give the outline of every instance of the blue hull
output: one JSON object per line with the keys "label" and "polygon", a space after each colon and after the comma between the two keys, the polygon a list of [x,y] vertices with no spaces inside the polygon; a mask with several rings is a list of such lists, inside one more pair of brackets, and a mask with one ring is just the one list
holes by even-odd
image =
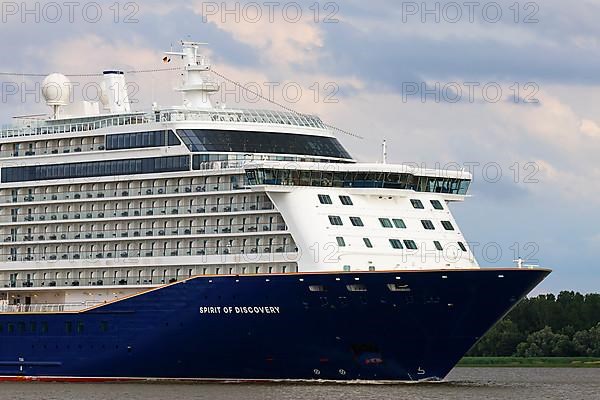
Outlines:
{"label": "blue hull", "polygon": [[0,314],[0,375],[6,379],[33,377],[45,379],[165,379],[300,380],[320,379],[335,380],[405,380],[442,379],[486,331],[547,276],[550,271],[538,269],[476,270],[342,273],[196,277],[79,313]]}

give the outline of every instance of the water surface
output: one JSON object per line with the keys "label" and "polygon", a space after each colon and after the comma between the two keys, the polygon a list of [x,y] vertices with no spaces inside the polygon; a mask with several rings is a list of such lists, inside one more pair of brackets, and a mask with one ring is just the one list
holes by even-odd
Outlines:
{"label": "water surface", "polygon": [[227,400],[232,399],[255,400],[345,400],[349,399],[416,400],[485,400],[508,399],[528,400],[571,399],[575,400],[600,399],[600,369],[548,368],[544,369],[526,368],[457,368],[447,377],[446,381],[438,383],[403,384],[263,384],[165,383],[111,383],[99,384],[15,382],[0,383],[0,400],[188,400]]}

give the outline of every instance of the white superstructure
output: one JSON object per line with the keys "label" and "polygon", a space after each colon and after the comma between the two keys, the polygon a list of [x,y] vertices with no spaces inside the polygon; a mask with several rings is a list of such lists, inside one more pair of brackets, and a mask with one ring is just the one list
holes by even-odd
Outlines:
{"label": "white superstructure", "polygon": [[[54,114],[45,120],[25,119],[20,126],[0,131],[0,271],[0,311],[36,311],[75,310],[196,275],[202,275],[457,268],[478,268],[447,204],[465,199],[471,178],[468,172],[418,169],[401,165],[356,163],[318,117],[291,112],[213,108],[209,98],[220,86],[209,77],[210,63],[198,53],[199,43],[183,42],[183,51],[167,53],[184,59],[183,106],[140,112],[131,112],[122,71],[105,71],[101,104],[85,104],[82,115],[71,114],[62,94],[45,88]],[[61,77],[54,76],[49,82],[65,83]]]}

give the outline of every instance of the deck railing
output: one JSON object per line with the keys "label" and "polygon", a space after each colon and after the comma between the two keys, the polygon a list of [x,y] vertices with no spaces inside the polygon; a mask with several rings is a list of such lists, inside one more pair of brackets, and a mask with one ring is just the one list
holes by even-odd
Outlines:
{"label": "deck railing", "polygon": [[103,302],[94,302],[86,301],[88,302],[72,303],[50,304],[18,304],[14,305],[6,304],[0,304],[0,313],[29,313],[52,312],[79,311],[102,303]]}
{"label": "deck railing", "polygon": [[243,109],[238,110],[228,109],[209,109],[207,110],[165,110],[148,113],[135,113],[126,115],[107,117],[100,116],[96,119],[87,117],[90,121],[74,122],[59,124],[49,120],[30,120],[20,126],[13,126],[0,129],[0,138],[43,135],[91,131],[114,126],[141,124],[156,122],[169,122],[200,121],[220,123],[254,123],[283,125],[323,129],[327,128],[318,116],[282,111]]}
{"label": "deck railing", "polygon": [[150,122],[147,116],[140,114],[132,114],[134,115],[115,116],[107,118],[102,118],[88,121],[59,124],[49,123],[43,120],[32,120],[26,125],[7,128],[0,130],[0,138],[44,135],[90,131],[115,126],[141,124]]}

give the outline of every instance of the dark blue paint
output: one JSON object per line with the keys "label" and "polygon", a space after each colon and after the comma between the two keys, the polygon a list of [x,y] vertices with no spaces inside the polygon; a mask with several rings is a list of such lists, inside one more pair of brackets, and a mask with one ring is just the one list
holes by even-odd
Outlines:
{"label": "dark blue paint", "polygon": [[[550,272],[546,270],[499,270],[483,269],[454,271],[384,272],[197,277],[78,314],[56,314],[0,315],[0,376],[188,378],[219,379],[317,379],[413,380],[444,377],[469,348],[498,320]],[[224,307],[229,306],[262,306],[279,307],[280,314],[200,314],[200,307]],[[359,283],[367,287],[367,292],[349,292],[346,285]],[[411,291],[389,291],[387,284],[407,284]],[[311,292],[308,285],[323,285],[327,292]],[[48,323],[48,333],[40,333],[42,322]],[[65,328],[67,322],[72,322],[72,332],[67,334]],[[9,323],[15,325],[14,333],[6,332]],[[30,330],[30,322],[36,322],[37,333]],[[26,332],[19,332],[19,323],[25,323]],[[103,321],[109,329],[105,333],[100,329]],[[79,324],[83,324],[83,332],[77,332]]]}

